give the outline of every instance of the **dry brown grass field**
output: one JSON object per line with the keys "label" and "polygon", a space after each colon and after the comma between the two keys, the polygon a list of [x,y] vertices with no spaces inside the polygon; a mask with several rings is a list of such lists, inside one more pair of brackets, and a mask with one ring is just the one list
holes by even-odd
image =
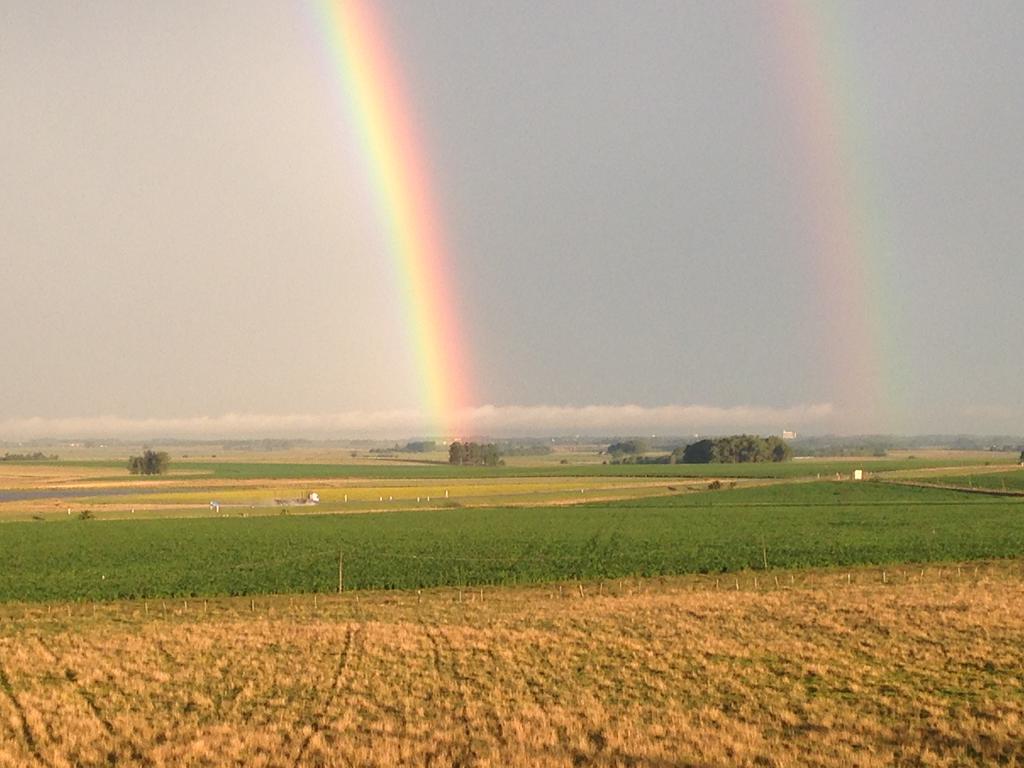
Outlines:
{"label": "dry brown grass field", "polygon": [[243,599],[0,606],[0,766],[397,766],[892,766],[1022,765],[1024,759],[1024,562],[904,569],[881,570],[766,573],[504,589],[426,591]]}

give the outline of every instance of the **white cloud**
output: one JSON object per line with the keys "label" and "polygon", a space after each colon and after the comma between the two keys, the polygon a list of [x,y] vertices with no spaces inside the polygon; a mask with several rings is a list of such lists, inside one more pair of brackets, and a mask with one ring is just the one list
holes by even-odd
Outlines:
{"label": "white cloud", "polygon": [[[673,434],[732,431],[777,432],[782,429],[821,430],[835,416],[832,404],[810,404],[781,408],[748,405],[725,407],[698,405],[667,405],[654,407],[629,405],[546,406],[488,405],[463,410],[457,419],[466,435],[507,436]],[[415,409],[314,414],[272,414],[236,413],[178,418],[132,418],[119,416],[12,419],[0,422],[0,440],[43,438],[88,438],[103,437],[133,439],[165,437],[188,438],[299,437],[339,438],[356,437],[398,438],[429,433],[429,422]]]}

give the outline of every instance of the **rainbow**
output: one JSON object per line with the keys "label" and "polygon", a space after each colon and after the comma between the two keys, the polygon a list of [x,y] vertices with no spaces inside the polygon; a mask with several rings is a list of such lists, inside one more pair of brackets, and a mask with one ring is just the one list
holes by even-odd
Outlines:
{"label": "rainbow", "polygon": [[870,112],[867,92],[857,77],[856,61],[852,54],[850,21],[841,17],[841,4],[791,0],[766,5],[777,40],[781,84],[793,123],[795,181],[812,230],[810,248],[818,285],[819,311],[825,320],[823,346],[833,378],[833,392],[840,410],[856,423],[892,427],[899,391],[894,312],[897,302],[887,294],[887,250],[890,246],[881,198],[881,179],[872,162],[869,131],[864,118]]}
{"label": "rainbow", "polygon": [[400,291],[420,383],[421,402],[426,428],[442,438],[460,435],[460,417],[467,409],[471,377],[464,356],[456,306],[450,291],[452,270],[448,260],[438,212],[434,208],[427,159],[418,139],[414,114],[382,24],[367,0],[318,0],[318,25],[329,49],[331,65],[343,89],[350,116],[360,139],[399,277]]}

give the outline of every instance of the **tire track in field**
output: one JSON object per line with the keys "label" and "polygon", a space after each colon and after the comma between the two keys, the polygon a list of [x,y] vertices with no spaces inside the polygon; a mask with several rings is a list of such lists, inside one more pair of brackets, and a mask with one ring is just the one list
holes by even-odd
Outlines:
{"label": "tire track in field", "polygon": [[[59,658],[44,644],[39,636],[35,636],[30,639],[35,640],[42,650],[44,655],[47,656],[51,664],[55,666],[59,663]],[[57,744],[58,738],[49,719],[43,719],[43,725],[47,739],[52,743]]]}
{"label": "tire track in field", "polygon": [[48,659],[50,663],[54,665],[58,664],[60,660],[58,656],[43,640],[41,636],[35,635],[32,638],[39,646],[43,653]]}
{"label": "tire track in field", "polygon": [[85,689],[84,685],[78,682],[78,673],[73,667],[65,663],[64,659],[50,648],[39,636],[34,639],[45,655],[49,656],[54,665],[63,668],[63,676],[77,695],[82,699],[94,717],[109,736],[114,737],[115,733],[113,725],[104,715],[93,696]]}
{"label": "tire track in field", "polygon": [[[91,691],[82,683],[78,682],[78,674],[74,668],[66,664],[61,656],[46,644],[41,637],[34,638],[44,653],[50,657],[55,665],[64,667],[64,676],[109,737],[113,740],[115,750],[121,738],[129,749],[131,759],[138,765],[152,765],[152,760],[147,757],[136,739],[129,733],[119,735],[118,730],[106,715],[103,708],[99,705],[96,694]],[[127,692],[107,675],[107,684],[126,701],[130,700]],[[92,642],[82,641],[92,652],[102,654],[102,649]]]}
{"label": "tire track in field", "polygon": [[[146,755],[143,746],[132,731],[120,735],[130,749],[130,755],[135,764],[153,765],[152,759]],[[86,689],[84,685],[79,685],[78,689],[80,694],[104,725],[104,727],[111,736],[118,738],[117,729],[113,724],[103,713],[101,709],[96,703],[94,695]],[[123,701],[129,702],[133,699],[126,689],[115,681],[111,674],[106,674],[106,683]],[[100,655],[104,654],[104,649],[91,641],[86,641],[86,645],[95,653]]]}
{"label": "tire track in field", "polygon": [[[51,664],[57,665],[59,661],[58,657],[44,644],[39,636],[29,636],[33,639],[37,641],[45,656],[47,656]],[[44,719],[43,724],[47,739],[52,743],[58,743],[58,738],[49,719]]]}
{"label": "tire track in field", "polygon": [[[489,728],[499,745],[504,749],[509,746],[509,739],[505,731],[505,726],[493,702],[506,697],[497,695],[492,691],[483,697],[488,702],[484,707],[484,714]],[[497,654],[492,646],[488,645],[486,655],[489,662],[489,667],[494,674],[503,666]],[[477,680],[477,687],[482,693],[487,694],[485,684]],[[456,652],[452,646],[453,660]]]}
{"label": "tire track in field", "polygon": [[[536,666],[533,662],[533,654],[529,653],[525,660],[513,660],[512,665],[518,673],[518,678],[522,681],[526,695],[534,706],[543,713],[545,722],[555,733],[557,737],[556,741],[560,745],[568,744],[570,737],[567,727],[562,723],[558,723],[552,718],[551,714],[555,709],[564,707],[557,697],[552,695],[545,685],[544,680],[535,674]],[[563,751],[550,752],[562,758],[566,755]]]}
{"label": "tire track in field", "polygon": [[346,631],[345,639],[334,670],[332,684],[319,713],[314,719],[311,732],[304,739],[293,762],[293,768],[300,766],[313,737],[325,729],[325,722],[342,687],[343,680],[346,672],[350,667],[351,659],[362,643],[362,637],[363,627],[354,628],[349,626]]}
{"label": "tire track in field", "polygon": [[180,668],[181,665],[179,660],[168,650],[164,641],[159,638],[154,638],[154,646],[160,655],[169,664],[176,668]]}
{"label": "tire track in field", "polygon": [[440,681],[452,680],[451,695],[457,720],[462,725],[463,740],[458,751],[452,755],[452,762],[457,765],[466,765],[470,763],[474,752],[472,745],[472,729],[469,717],[468,704],[461,685],[465,680],[454,660],[454,649],[450,641],[437,626],[423,624],[423,629],[431,648],[432,664]]}
{"label": "tire track in field", "polygon": [[551,704],[555,703],[552,696],[547,691],[542,681],[535,677],[530,668],[528,668],[526,663],[520,661],[515,663],[519,671],[519,676],[532,703],[543,711],[547,711]]}
{"label": "tire track in field", "polygon": [[15,692],[5,667],[0,662],[0,690],[11,704],[18,718],[20,730],[20,735],[30,753],[39,764],[46,766],[50,765],[40,752],[37,739],[28,722],[25,710]]}

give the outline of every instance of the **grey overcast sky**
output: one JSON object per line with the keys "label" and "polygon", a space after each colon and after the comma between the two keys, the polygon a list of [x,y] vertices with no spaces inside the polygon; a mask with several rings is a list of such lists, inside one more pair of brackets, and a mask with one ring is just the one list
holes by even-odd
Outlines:
{"label": "grey overcast sky", "polygon": [[[474,428],[490,433],[760,430],[1024,433],[1024,151],[1024,2],[684,2],[382,0],[374,3],[405,83],[450,252],[450,281],[474,374]],[[417,373],[392,259],[381,248],[379,213],[317,14],[306,3],[258,0],[175,2],[0,0],[0,438],[56,434],[407,434],[420,429]]]}

